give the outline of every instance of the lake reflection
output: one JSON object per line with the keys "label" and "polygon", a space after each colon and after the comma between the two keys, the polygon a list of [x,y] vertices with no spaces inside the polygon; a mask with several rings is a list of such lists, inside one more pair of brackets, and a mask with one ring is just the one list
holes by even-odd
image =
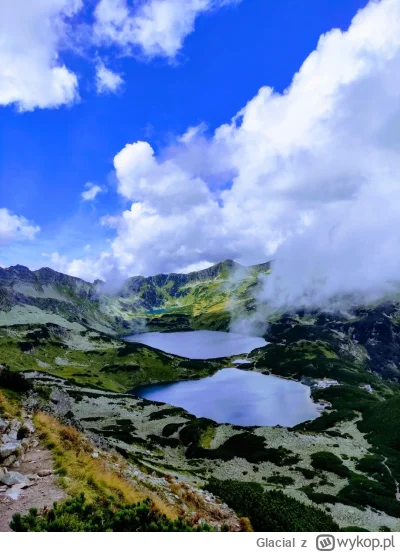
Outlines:
{"label": "lake reflection", "polygon": [[185,381],[168,384],[143,386],[133,391],[140,397],[181,407],[198,417],[205,417],[220,423],[229,423],[242,426],[274,426],[278,425],[291,427],[299,423],[317,418],[319,414],[317,406],[310,397],[310,389],[301,383],[255,372],[240,370],[236,368],[227,368],[219,371],[212,376],[198,380]]}

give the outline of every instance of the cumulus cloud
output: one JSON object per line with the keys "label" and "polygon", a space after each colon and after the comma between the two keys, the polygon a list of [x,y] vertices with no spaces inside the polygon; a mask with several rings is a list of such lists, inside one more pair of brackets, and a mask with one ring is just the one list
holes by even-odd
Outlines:
{"label": "cumulus cloud", "polygon": [[105,277],[109,277],[114,269],[114,263],[109,253],[104,252],[95,259],[88,257],[84,259],[68,259],[68,257],[57,252],[50,254],[43,253],[42,256],[48,258],[49,263],[54,270],[77,277],[84,279],[86,281],[92,282],[97,279],[102,279]]}
{"label": "cumulus cloud", "polygon": [[400,141],[399,78],[400,71],[400,0],[384,0],[371,3],[356,15],[348,31],[333,30],[321,37],[316,48],[304,62],[287,90],[282,94],[265,85],[229,123],[216,129],[210,139],[189,129],[186,140],[178,139],[175,145],[157,156],[147,142],[126,145],[114,159],[119,193],[133,203],[123,214],[103,219],[103,223],[116,229],[117,236],[111,245],[112,254],[118,266],[126,272],[146,274],[181,269],[197,263],[233,258],[245,264],[275,258],[274,275],[266,281],[263,297],[277,304],[300,304],[306,301],[317,302],[335,294],[360,291],[374,295],[390,290],[400,271],[400,256],[396,253],[400,240],[399,145]]}
{"label": "cumulus cloud", "polygon": [[0,34],[1,38],[0,55],[0,105],[16,105],[20,111],[28,111],[38,108],[53,108],[76,101],[78,97],[78,80],[76,75],[64,65],[60,58],[60,50],[67,39],[69,31],[69,23],[83,6],[82,0],[42,0],[36,3],[29,0],[0,1]]}
{"label": "cumulus cloud", "polygon": [[85,189],[81,194],[82,199],[85,201],[94,201],[94,200],[98,195],[99,194],[104,192],[104,189],[100,186],[96,184],[89,182],[85,184]]}
{"label": "cumulus cloud", "polygon": [[0,208],[0,246],[3,246],[12,242],[16,241],[33,240],[38,232],[40,231],[40,227],[30,223],[27,219],[22,216],[15,215],[5,208]]}
{"label": "cumulus cloud", "polygon": [[317,45],[294,76],[290,86],[281,94],[266,85],[228,122],[207,137],[204,127],[197,131],[190,129],[170,147],[156,154],[148,142],[129,143],[115,156],[114,164],[119,194],[131,205],[121,213],[102,218],[103,224],[114,229],[116,235],[103,258],[88,259],[65,267],[67,271],[94,273],[117,269],[124,275],[179,271],[228,258],[247,264],[274,259],[273,274],[266,278],[260,290],[260,300],[277,308],[332,303],[338,295],[355,294],[371,299],[391,292],[397,285],[400,272],[400,195],[399,190],[400,158],[398,152],[400,141],[400,0],[373,1],[357,14],[346,32],[335,29],[322,36]]}
{"label": "cumulus cloud", "polygon": [[100,61],[96,67],[96,89],[99,94],[110,93],[115,93],[119,91],[124,83],[124,81],[121,75],[112,71],[106,67],[105,67],[104,63]]}
{"label": "cumulus cloud", "polygon": [[127,0],[100,0],[95,11],[96,23],[94,29],[98,41],[117,44],[127,51],[137,49],[147,57],[163,56],[173,59],[182,47],[184,39],[193,31],[196,18],[202,13],[231,4],[237,4],[242,0],[178,0],[148,0],[140,3],[136,9],[129,6]]}
{"label": "cumulus cloud", "polygon": [[[93,53],[93,47],[114,46],[119,47],[119,55],[130,55],[140,53],[145,60],[158,56],[173,58],[182,47],[185,37],[194,30],[195,19],[202,13],[230,4],[237,4],[240,0],[141,0],[132,6],[130,0],[93,0],[88,7],[83,0],[16,0],[12,2],[2,0],[0,4],[0,106],[15,105],[19,111],[31,111],[35,109],[54,108],[72,104],[79,100],[78,77],[62,60],[62,53],[66,50],[90,59]],[[96,69],[95,85],[98,93],[117,93],[124,83],[122,76],[110,69],[95,55],[94,62]],[[83,23],[83,8],[94,20],[93,24]]]}

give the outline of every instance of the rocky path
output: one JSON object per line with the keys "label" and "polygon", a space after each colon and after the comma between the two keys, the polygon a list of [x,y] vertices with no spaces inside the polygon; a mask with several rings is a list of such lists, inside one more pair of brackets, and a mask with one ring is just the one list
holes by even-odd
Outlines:
{"label": "rocky path", "polygon": [[396,500],[399,501],[400,501],[400,486],[398,482],[393,475],[392,471],[388,465],[387,464],[387,460],[388,460],[385,456],[383,462],[384,467],[385,466],[393,480],[395,485],[396,491]]}
{"label": "rocky path", "polygon": [[[9,421],[6,429],[0,437],[0,453],[4,455],[0,460],[0,532],[11,531],[9,524],[14,513],[18,512],[24,514],[34,507],[39,509],[52,506],[53,502],[60,499],[64,496],[63,490],[57,485],[53,470],[53,463],[50,451],[43,447],[35,437],[35,429],[28,417],[24,423],[30,430],[30,436],[23,438],[24,443],[12,438],[18,436],[12,432],[18,432],[22,424],[16,420]],[[6,445],[10,445],[9,450],[16,447],[19,442],[20,447],[18,456],[13,461],[13,454],[3,458],[7,452]],[[10,429],[17,426],[19,429]]]}

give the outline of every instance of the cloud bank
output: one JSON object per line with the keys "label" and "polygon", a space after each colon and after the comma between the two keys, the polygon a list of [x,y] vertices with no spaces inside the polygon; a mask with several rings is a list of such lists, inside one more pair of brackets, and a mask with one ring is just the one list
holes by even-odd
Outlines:
{"label": "cloud bank", "polygon": [[111,246],[112,261],[125,274],[165,272],[204,262],[215,262],[228,257],[247,264],[275,258],[274,273],[265,286],[264,297],[280,305],[318,302],[338,293],[362,292],[374,295],[391,290],[400,273],[398,247],[400,243],[400,159],[399,155],[400,135],[400,0],[372,1],[357,14],[346,32],[335,29],[320,37],[317,47],[306,59],[286,91],[282,95],[265,85],[232,120],[207,137],[203,127],[178,138],[171,148],[156,155],[150,144],[143,142],[128,144],[114,157],[119,194],[132,203],[122,214],[104,218],[102,223],[116,229],[117,235]]}

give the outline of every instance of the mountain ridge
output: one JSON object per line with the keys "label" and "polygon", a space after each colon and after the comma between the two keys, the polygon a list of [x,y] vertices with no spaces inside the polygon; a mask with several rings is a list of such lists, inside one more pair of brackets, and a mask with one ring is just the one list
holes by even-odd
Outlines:
{"label": "mountain ridge", "polygon": [[[148,276],[139,275],[129,276],[123,282],[136,279],[157,279],[164,276],[170,277],[175,276],[191,277],[196,274],[200,280],[203,274],[212,277],[213,273],[219,273],[223,268],[234,269],[232,268],[247,269],[254,269],[265,270],[269,269],[271,265],[271,261],[250,265],[244,265],[230,259],[217,262],[209,267],[195,271],[191,271],[187,273],[174,272],[168,273],[163,272]],[[29,273],[38,276],[55,274],[63,277],[67,279],[89,285],[94,286],[100,283],[107,283],[100,279],[95,279],[92,283],[79,277],[70,275],[45,266],[35,270],[31,270],[25,265],[18,264],[5,267],[0,267],[0,282],[3,280],[9,280],[8,273],[19,275]]]}
{"label": "mountain ridge", "polygon": [[[30,315],[39,322],[60,322],[51,319],[54,314],[70,322],[110,333],[126,333],[137,327],[137,316],[141,325],[145,322],[143,316],[157,317],[159,310],[187,317],[196,316],[211,311],[219,314],[215,316],[227,319],[223,314],[226,310],[228,300],[243,302],[253,300],[248,290],[256,284],[259,273],[267,273],[270,269],[270,262],[247,267],[230,260],[225,260],[205,269],[188,273],[157,274],[152,276],[134,276],[126,279],[115,290],[110,290],[106,283],[98,280],[91,283],[79,278],[61,273],[45,266],[33,272],[22,264],[0,269],[0,326],[2,312],[16,311],[16,322],[25,320],[26,308],[30,308]],[[39,313],[31,309],[39,309]]]}

